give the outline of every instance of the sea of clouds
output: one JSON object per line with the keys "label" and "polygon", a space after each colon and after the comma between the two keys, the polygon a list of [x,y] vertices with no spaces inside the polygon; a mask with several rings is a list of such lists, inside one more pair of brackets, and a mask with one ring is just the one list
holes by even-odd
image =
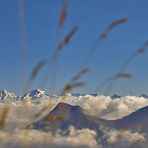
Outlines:
{"label": "sea of clouds", "polygon": [[114,99],[113,99],[109,96],[96,96],[87,95],[78,97],[73,96],[65,98],[64,102],[74,105],[78,105],[85,109],[88,114],[103,118],[105,119],[112,120],[121,118],[143,107],[148,105],[148,99],[142,97],[130,96],[125,96],[120,98]]}
{"label": "sea of clouds", "polygon": [[101,140],[97,135],[95,131],[88,129],[76,130],[72,125],[69,129],[70,133],[66,136],[64,136],[60,135],[57,131],[54,135],[50,132],[46,132],[35,130],[30,130],[16,129],[12,132],[0,131],[0,147],[3,148],[7,148],[8,147],[12,148],[29,147],[38,148],[43,147],[47,148],[52,147],[65,147],[72,147],[72,148],[76,147],[83,148],[84,147],[89,148],[87,147],[94,148],[101,148],[108,147],[106,148],[117,147],[124,147],[122,148],[129,147],[136,147],[137,144],[139,144],[138,147],[139,148],[139,145],[144,148],[148,147],[147,146],[147,142],[148,138],[146,138],[145,134],[137,133],[139,132],[131,133],[130,131],[126,130],[125,131],[109,130],[103,127],[102,126],[102,131],[107,141],[107,143],[105,146],[101,141]]}
{"label": "sea of clouds", "polygon": [[143,107],[148,105],[148,99],[143,97],[129,96],[120,97],[122,98],[113,99],[109,96],[96,96],[87,95],[78,97],[70,95],[61,100],[62,97],[49,97],[45,99],[40,103],[36,103],[29,100],[12,102],[8,104],[9,103],[0,103],[0,114],[6,106],[9,108],[9,113],[6,122],[5,127],[0,132],[0,148],[7,147],[38,147],[81,147],[95,147],[99,148],[106,147],[136,147],[136,145],[146,148],[148,139],[148,136],[144,133],[139,133],[137,132],[133,133],[127,130],[121,131],[112,129],[108,129],[102,126],[100,130],[101,130],[108,144],[104,146],[100,139],[97,135],[95,131],[88,129],[77,130],[73,126],[69,127],[69,135],[63,136],[58,132],[54,134],[50,132],[46,132],[35,130],[24,130],[24,127],[33,120],[33,116],[41,110],[45,105],[50,103],[50,105],[44,114],[46,114],[54,108],[58,104],[59,100],[72,105],[78,105],[82,107],[86,112],[88,114],[102,118],[110,120],[118,119],[123,117]]}

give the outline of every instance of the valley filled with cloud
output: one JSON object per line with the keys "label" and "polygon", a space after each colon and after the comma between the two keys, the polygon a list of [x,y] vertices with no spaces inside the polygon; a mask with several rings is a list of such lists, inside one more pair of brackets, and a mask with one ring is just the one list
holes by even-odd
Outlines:
{"label": "valley filled with cloud", "polygon": [[[62,96],[57,96],[55,95],[51,96],[47,95],[44,91],[38,90],[34,90],[35,97],[31,96],[31,93],[25,96],[21,97],[15,96],[11,97],[10,93],[6,91],[4,96],[1,92],[0,106],[0,110],[1,114],[7,107],[9,111],[7,117],[0,133],[0,147],[22,147],[42,147],[40,146],[49,147],[92,147],[100,147],[101,148],[106,147],[110,148],[111,147],[142,147],[146,148],[147,144],[148,136],[148,129],[147,125],[148,121],[146,117],[148,110],[148,100],[145,95],[137,96],[126,96],[115,98],[112,96],[95,95],[91,94],[83,95],[78,95],[70,94],[61,100]],[[44,110],[45,106],[49,106]],[[2,113],[1,116],[2,119]]]}

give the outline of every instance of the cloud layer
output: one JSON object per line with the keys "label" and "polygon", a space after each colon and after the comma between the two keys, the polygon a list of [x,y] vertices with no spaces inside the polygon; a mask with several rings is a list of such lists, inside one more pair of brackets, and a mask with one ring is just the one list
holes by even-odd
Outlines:
{"label": "cloud layer", "polygon": [[87,96],[75,97],[70,97],[65,100],[65,102],[75,105],[79,105],[87,111],[87,113],[92,115],[106,119],[110,119],[111,120],[121,118],[135,111],[140,108],[148,105],[148,99],[142,97],[130,96],[125,96],[120,98],[114,99],[113,99],[109,96],[99,96],[93,97],[95,96],[85,95]]}
{"label": "cloud layer", "polygon": [[107,148],[114,147],[128,147],[133,146],[136,144],[144,145],[145,143],[148,139],[145,139],[144,134],[134,133],[129,132],[131,131],[119,131],[111,129],[107,129],[103,128],[102,127],[103,137],[106,142],[105,144],[101,142],[101,138],[97,136],[96,132],[92,130],[88,129],[77,130],[72,126],[70,127],[69,128],[69,135],[65,136],[63,136],[59,134],[61,132],[58,132],[53,135],[53,133],[49,132],[45,132],[34,130],[26,131],[28,130],[21,130],[17,129],[12,133],[1,131],[0,132],[0,147],[8,147],[13,148],[13,147],[17,148],[22,147],[26,147],[39,148],[44,146],[45,148],[50,146],[55,148],[60,147],[70,147],[75,148],[73,147],[86,148],[93,148],[100,148],[109,147]]}
{"label": "cloud layer", "polygon": [[[50,104],[48,109],[46,110],[45,114],[52,110],[57,103],[59,102],[60,98],[48,98],[50,99],[45,99],[45,101],[39,104],[35,104],[28,100],[27,102],[12,102],[9,104],[0,103],[0,114],[6,106],[9,108],[9,112],[4,129],[0,133],[0,147],[22,147],[22,146],[41,147],[44,145],[44,147],[49,147],[49,145],[52,147],[94,147],[98,148],[107,147],[107,148],[114,147],[129,147],[133,146],[138,145],[142,147],[147,147],[148,136],[144,133],[139,133],[137,132],[133,133],[127,130],[121,131],[120,130],[108,129],[104,127],[99,128],[103,133],[102,137],[98,137],[95,131],[88,129],[77,130],[73,126],[69,127],[69,135],[65,136],[60,135],[61,131],[55,132],[57,133],[46,132],[41,131],[33,130],[28,131],[23,129],[26,125],[32,121],[34,114],[38,113],[45,105]],[[113,99],[109,96],[94,96],[87,95],[78,97],[73,96],[69,96],[62,101],[74,105],[78,105],[85,109],[87,114],[94,115],[101,118],[110,119],[116,119],[121,118],[131,113],[140,108],[148,105],[148,99],[142,97],[130,96],[125,96],[117,99]],[[105,141],[105,146],[102,140],[103,138]]]}

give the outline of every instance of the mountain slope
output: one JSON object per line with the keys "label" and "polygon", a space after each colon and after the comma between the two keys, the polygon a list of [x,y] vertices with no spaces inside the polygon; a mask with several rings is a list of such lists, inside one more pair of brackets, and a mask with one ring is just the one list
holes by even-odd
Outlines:
{"label": "mountain slope", "polygon": [[27,93],[23,96],[22,95],[21,100],[25,100],[24,101],[29,99],[31,102],[41,103],[42,102],[48,98],[49,97],[47,93],[46,95],[46,92],[39,89],[34,89],[36,90],[33,90]]}
{"label": "mountain slope", "polygon": [[0,101],[8,102],[9,101],[14,101],[18,98],[17,97],[14,93],[10,92],[6,91],[8,90],[3,89],[1,90],[0,91]]}
{"label": "mountain slope", "polygon": [[73,125],[75,128],[80,129],[87,128],[93,130],[94,130],[100,135],[101,135],[101,131],[99,129],[102,125],[108,128],[121,129],[127,129],[135,132],[139,131],[148,133],[148,117],[147,119],[148,111],[148,106],[142,108],[134,112],[127,116],[117,120],[111,120],[113,121],[106,120],[92,116],[85,114],[83,109],[82,108],[78,106],[74,106],[64,103],[59,103],[50,113],[40,120],[34,123],[33,124],[33,128],[41,130],[50,131],[60,129],[63,131],[68,129],[69,126]]}
{"label": "mountain slope", "polygon": [[23,97],[24,97],[33,98],[31,99],[39,98],[45,95],[46,95],[45,91],[43,91],[39,89],[37,89],[30,91],[30,92],[25,94]]}
{"label": "mountain slope", "polygon": [[106,120],[91,116],[85,114],[83,109],[82,108],[78,106],[74,106],[64,103],[59,103],[49,114],[39,121],[33,124],[33,128],[38,129],[44,130],[47,131],[51,131],[55,130],[60,129],[63,131],[67,131],[67,130],[69,126],[73,126],[78,129],[88,128],[89,129],[96,131],[98,135],[101,135],[102,132],[99,129],[100,126],[102,125],[106,126],[108,125],[108,121],[107,123]]}
{"label": "mountain slope", "polygon": [[129,129],[133,131],[135,131],[139,130],[139,131],[148,133],[148,117],[147,119],[148,113],[148,106],[147,106],[145,107],[144,107],[134,112],[127,116],[117,120],[113,121],[114,123],[114,128],[123,129]]}

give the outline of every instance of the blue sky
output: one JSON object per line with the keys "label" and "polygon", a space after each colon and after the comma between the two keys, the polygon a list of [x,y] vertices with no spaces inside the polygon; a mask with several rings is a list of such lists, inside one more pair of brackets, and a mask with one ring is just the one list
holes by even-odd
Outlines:
{"label": "blue sky", "polygon": [[[129,22],[115,28],[114,29],[106,40],[102,42],[96,50],[88,64],[93,70],[82,79],[87,82],[86,88],[76,89],[75,92],[88,93],[96,91],[96,89],[103,80],[117,72],[120,66],[131,53],[142,45],[143,41],[148,40],[148,10],[147,8],[148,4],[147,0],[94,0],[68,0],[68,13],[63,32],[59,33],[58,22],[60,12],[63,4],[63,0],[25,0],[25,34],[26,42],[25,40],[26,52],[26,67],[27,71],[25,75],[25,79],[28,79],[32,69],[40,60],[44,59],[51,62],[56,47],[65,35],[70,31],[73,26],[78,25],[78,31],[69,44],[63,49],[59,58],[57,79],[55,89],[55,91],[61,90],[68,80],[76,73],[88,50],[94,43],[96,39],[106,28],[112,21],[120,18],[127,17]],[[22,51],[20,47],[20,28],[19,17],[18,0],[1,0],[0,3],[0,66],[1,67],[0,74],[0,89],[7,89],[13,91],[18,94],[22,93],[24,88],[22,66],[23,61],[22,58]],[[145,53],[136,57],[126,70],[134,76],[131,80],[119,80],[113,88],[111,94],[115,93],[123,95],[130,94],[135,95],[143,93],[148,94],[147,90],[148,80],[147,76],[148,74],[147,66],[148,60],[148,54],[146,51]],[[40,72],[32,85],[30,89],[39,88],[45,72],[47,68],[47,64]],[[45,90],[51,93],[50,86],[50,75],[49,77],[49,81],[46,82]]]}

